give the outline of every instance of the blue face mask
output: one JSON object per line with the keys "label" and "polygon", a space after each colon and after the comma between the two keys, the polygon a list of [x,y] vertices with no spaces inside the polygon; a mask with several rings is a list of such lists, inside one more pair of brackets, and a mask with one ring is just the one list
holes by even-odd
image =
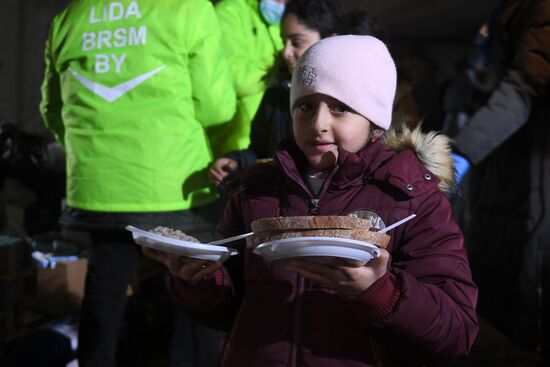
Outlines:
{"label": "blue face mask", "polygon": [[260,12],[265,21],[270,25],[279,23],[283,14],[285,9],[285,3],[280,3],[274,0],[260,0],[259,7]]}

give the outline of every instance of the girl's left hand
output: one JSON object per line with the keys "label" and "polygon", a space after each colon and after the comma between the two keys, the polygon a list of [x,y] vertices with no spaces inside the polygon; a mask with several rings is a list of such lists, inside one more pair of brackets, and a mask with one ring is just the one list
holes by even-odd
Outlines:
{"label": "girl's left hand", "polygon": [[[367,265],[359,267],[337,266],[297,260],[290,261],[287,265],[287,269],[297,273],[309,279],[333,288],[345,295],[352,296],[361,294],[386,273],[389,259],[389,253],[383,248],[379,257],[370,261]],[[339,259],[334,259],[336,265]]]}
{"label": "girl's left hand", "polygon": [[191,286],[195,286],[202,282],[205,279],[212,276],[216,271],[222,267],[222,264],[214,261],[197,259],[176,255],[160,251],[145,247],[142,247],[142,250],[145,255],[165,265],[171,274],[179,278],[189,285]]}

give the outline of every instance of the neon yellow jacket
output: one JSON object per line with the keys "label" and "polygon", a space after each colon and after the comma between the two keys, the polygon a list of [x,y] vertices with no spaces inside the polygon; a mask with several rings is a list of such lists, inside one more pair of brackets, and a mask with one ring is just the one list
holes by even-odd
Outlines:
{"label": "neon yellow jacket", "polygon": [[220,32],[213,6],[206,0],[120,0],[113,2],[102,0],[75,0],[53,20],[46,46],[46,68],[40,110],[46,125],[65,147],[67,158],[67,201],[69,206],[81,209],[106,212],[146,212],[182,210],[212,202],[215,198],[206,178],[207,168],[212,158],[204,128],[227,121],[234,115],[236,101],[228,66],[220,49]]}
{"label": "neon yellow jacket", "polygon": [[257,110],[266,87],[262,79],[268,70],[274,62],[276,53],[282,49],[282,43],[279,24],[268,26],[259,13],[258,0],[222,0],[215,7],[222,32],[222,41],[230,66],[237,95],[237,112],[228,124],[207,129],[216,158],[230,151],[246,149],[249,144],[251,122]]}

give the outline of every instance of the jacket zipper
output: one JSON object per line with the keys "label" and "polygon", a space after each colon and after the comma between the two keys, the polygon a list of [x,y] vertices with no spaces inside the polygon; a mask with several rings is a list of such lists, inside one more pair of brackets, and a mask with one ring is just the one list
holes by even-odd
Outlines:
{"label": "jacket zipper", "polygon": [[[296,367],[298,362],[297,360],[299,336],[299,325],[298,321],[300,317],[301,309],[301,298],[303,294],[305,281],[301,275],[298,275],[298,287],[295,305],[293,315],[293,339],[290,354],[290,367]],[[310,197],[308,215],[318,215],[320,198],[326,190],[329,182],[337,168],[336,166],[327,177],[322,186],[317,197],[313,195],[303,182],[296,181],[308,196]]]}
{"label": "jacket zipper", "polygon": [[[300,332],[298,321],[300,317],[301,309],[301,298],[304,291],[305,281],[303,277],[297,274],[298,280],[298,286],[296,299],[293,314],[292,336],[293,336],[290,353],[290,359],[289,363],[290,367],[296,367],[298,362],[297,360],[298,356],[299,330]],[[304,183],[303,180],[297,180],[293,179],[304,191],[309,198],[309,209],[306,215],[317,215],[319,211],[319,207],[320,199],[326,190],[329,182],[339,166],[335,166],[324,182],[317,196],[314,196],[309,189]],[[278,153],[275,153],[280,163],[283,160]],[[286,170],[286,166],[282,164],[284,170]],[[293,175],[289,175],[291,178]]]}
{"label": "jacket zipper", "polygon": [[301,308],[301,298],[303,294],[304,288],[304,279],[301,275],[297,275],[298,279],[298,286],[295,304],[293,315],[293,333],[292,331],[293,338],[291,346],[290,359],[290,367],[296,367],[298,363],[298,346],[300,334],[300,330],[298,321],[296,321],[300,318]]}
{"label": "jacket zipper", "polygon": [[[304,191],[309,197],[309,208],[306,214],[309,215],[316,215],[318,212],[319,200],[320,202],[319,198],[314,196],[310,191],[308,187],[301,182],[296,181],[298,184]],[[325,184],[324,182],[320,192],[324,189]]]}
{"label": "jacket zipper", "polygon": [[310,207],[307,213],[309,215],[317,215],[319,210],[319,206],[320,198],[324,193],[327,189],[329,180],[331,179],[337,168],[338,167],[334,167],[323,183],[320,190],[317,196],[314,196],[305,186],[305,185],[300,184],[305,191],[310,197]]}
{"label": "jacket zipper", "polygon": [[307,214],[310,215],[315,215],[318,213],[319,199],[314,197],[313,196],[310,200],[310,207]]}
{"label": "jacket zipper", "polygon": [[373,337],[369,336],[369,344],[370,342],[372,352],[376,362],[376,367],[381,367],[383,366],[379,348],[377,342]]}

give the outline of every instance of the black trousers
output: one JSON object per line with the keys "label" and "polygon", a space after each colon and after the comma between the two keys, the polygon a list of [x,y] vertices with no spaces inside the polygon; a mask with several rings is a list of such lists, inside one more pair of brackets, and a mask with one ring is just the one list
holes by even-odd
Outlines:
{"label": "black trousers", "polygon": [[79,339],[79,349],[78,354],[79,366],[115,366],[115,355],[127,301],[127,288],[138,268],[140,253],[140,249],[133,241],[130,234],[107,232],[105,233],[92,233],[92,246],[86,278],[85,294],[80,314]]}
{"label": "black trousers", "polygon": [[[122,229],[116,230],[90,230],[92,244],[86,280],[85,293],[80,313],[79,344],[78,358],[80,367],[107,367],[116,366],[115,356],[127,304],[127,287],[131,284],[138,269],[142,249],[135,244],[129,232]],[[212,367],[216,366],[219,343],[223,337],[223,333],[212,330],[193,322],[181,309],[174,307],[173,316],[174,323],[169,362],[170,366],[187,366]],[[204,243],[213,239],[215,224],[219,215],[219,207],[211,205],[188,211],[174,213],[156,214],[148,226],[144,223],[138,224],[143,228],[159,225],[180,229],[198,238]]]}

